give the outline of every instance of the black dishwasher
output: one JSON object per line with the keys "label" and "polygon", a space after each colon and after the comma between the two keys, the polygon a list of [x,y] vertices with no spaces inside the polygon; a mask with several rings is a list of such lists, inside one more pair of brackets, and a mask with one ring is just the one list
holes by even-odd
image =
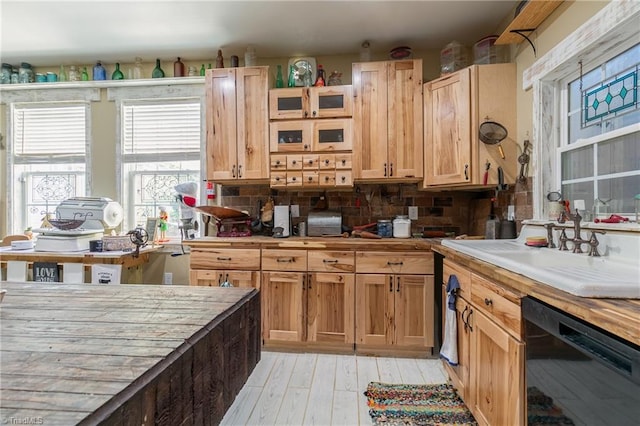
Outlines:
{"label": "black dishwasher", "polygon": [[522,310],[525,324],[527,405],[528,424],[591,425],[638,425],[640,421],[640,347],[622,339],[531,297],[522,300]]}

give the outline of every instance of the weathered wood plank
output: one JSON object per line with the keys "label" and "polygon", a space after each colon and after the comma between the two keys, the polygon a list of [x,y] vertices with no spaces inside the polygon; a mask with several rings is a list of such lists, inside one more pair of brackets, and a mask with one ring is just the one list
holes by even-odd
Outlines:
{"label": "weathered wood plank", "polygon": [[[153,286],[103,286],[2,282],[0,287],[9,290],[0,310],[0,408],[3,418],[47,415],[46,424],[217,424],[235,397],[235,393],[244,383],[260,357],[260,310],[259,293],[253,289],[231,289]],[[229,351],[241,350],[228,357]]]}

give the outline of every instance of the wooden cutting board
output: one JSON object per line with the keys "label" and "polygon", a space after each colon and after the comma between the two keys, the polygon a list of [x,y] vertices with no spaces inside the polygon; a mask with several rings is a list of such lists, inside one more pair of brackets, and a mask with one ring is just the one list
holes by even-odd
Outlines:
{"label": "wooden cutting board", "polygon": [[226,207],[216,206],[198,206],[193,209],[205,215],[213,217],[218,220],[228,219],[233,218],[247,218],[251,217],[248,214],[238,210]]}

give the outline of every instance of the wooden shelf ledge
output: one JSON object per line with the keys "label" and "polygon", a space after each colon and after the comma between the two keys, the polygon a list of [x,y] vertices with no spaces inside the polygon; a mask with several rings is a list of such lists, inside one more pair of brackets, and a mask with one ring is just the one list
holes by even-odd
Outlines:
{"label": "wooden shelf ledge", "polygon": [[521,33],[534,31],[553,11],[559,7],[563,0],[530,0],[523,8],[495,42],[496,45],[511,44],[518,44],[526,39]]}

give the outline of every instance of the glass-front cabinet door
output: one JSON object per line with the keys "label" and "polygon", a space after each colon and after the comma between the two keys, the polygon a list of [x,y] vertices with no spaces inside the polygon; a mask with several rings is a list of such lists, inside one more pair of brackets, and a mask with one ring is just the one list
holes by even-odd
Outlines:
{"label": "glass-front cabinet door", "polygon": [[352,86],[347,86],[330,86],[310,88],[310,93],[309,97],[310,105],[310,118],[348,117],[352,115]]}
{"label": "glass-front cabinet door", "polygon": [[352,148],[352,119],[326,119],[313,122],[313,151],[350,151]]}
{"label": "glass-front cabinet door", "polygon": [[299,152],[312,151],[313,137],[313,121],[306,121],[298,120],[296,121],[276,121],[270,123],[270,152]]}
{"label": "glass-front cabinet door", "polygon": [[300,119],[305,118],[309,114],[308,110],[309,106],[309,92],[307,87],[300,87],[298,88],[289,88],[273,89],[269,91],[269,116],[271,120],[284,119]]}

